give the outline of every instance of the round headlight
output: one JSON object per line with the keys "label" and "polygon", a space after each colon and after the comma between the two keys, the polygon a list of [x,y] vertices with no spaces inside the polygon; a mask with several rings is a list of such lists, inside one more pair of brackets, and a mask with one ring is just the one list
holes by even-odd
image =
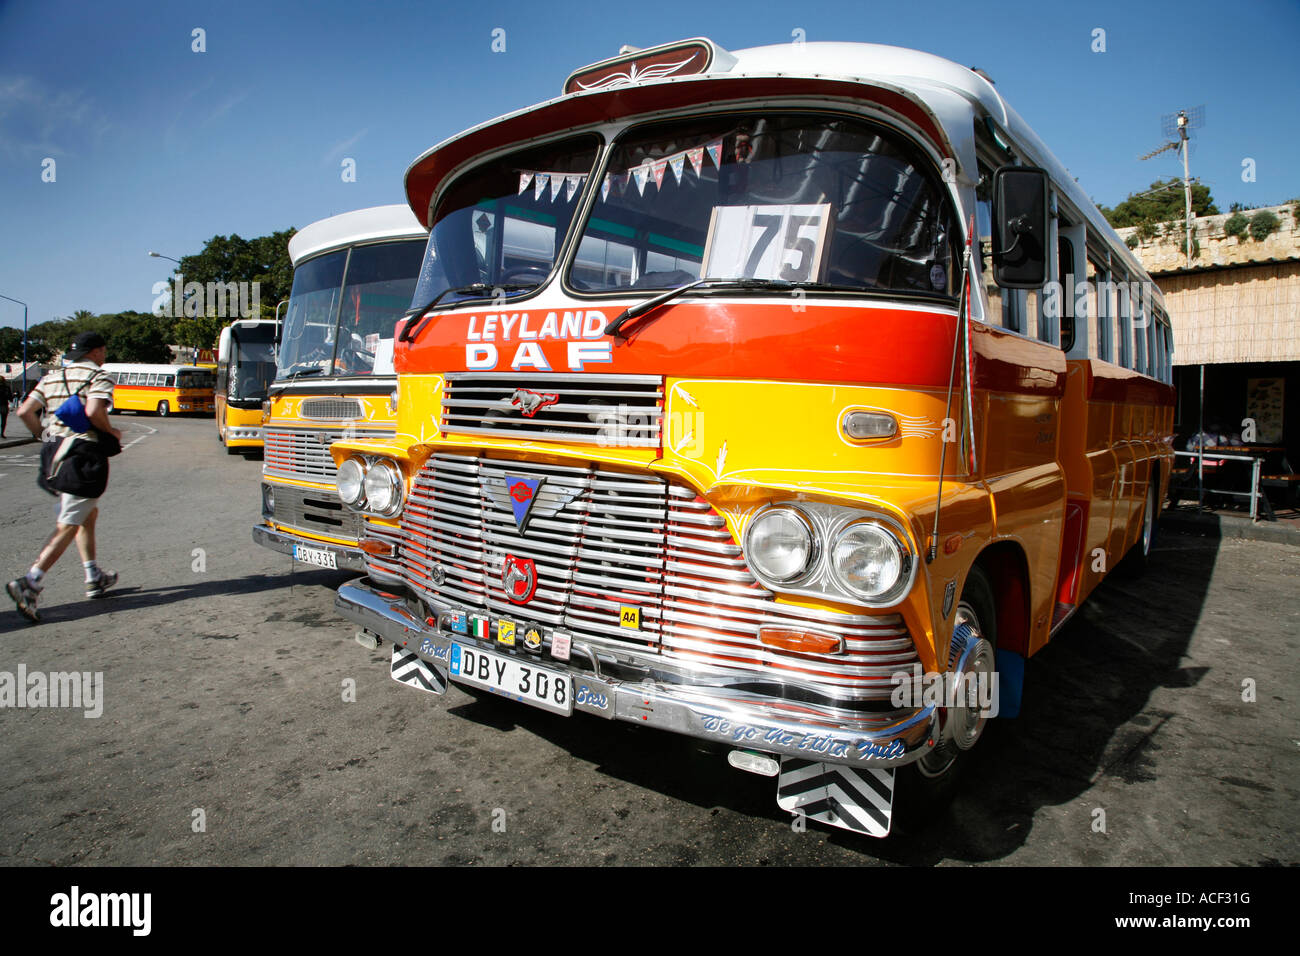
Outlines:
{"label": "round headlight", "polygon": [[748,528],[745,555],[751,567],[760,577],[776,583],[789,583],[803,576],[813,564],[815,556],[815,536],[810,521],[796,509],[779,507],[767,510],[756,517]]}
{"label": "round headlight", "polygon": [[385,461],[379,461],[372,465],[365,474],[364,486],[368,510],[387,515],[393,513],[399,504],[402,484],[400,473],[392,463]]}
{"label": "round headlight", "polygon": [[336,487],[340,500],[347,505],[358,505],[363,498],[365,470],[363,463],[360,459],[350,458],[343,462],[338,469],[336,479]]}
{"label": "round headlight", "polygon": [[877,600],[889,594],[906,575],[909,569],[910,555],[894,535],[879,525],[868,522],[860,522],[851,525],[841,532],[834,545],[831,556],[831,566],[839,582],[849,591],[869,600]]}

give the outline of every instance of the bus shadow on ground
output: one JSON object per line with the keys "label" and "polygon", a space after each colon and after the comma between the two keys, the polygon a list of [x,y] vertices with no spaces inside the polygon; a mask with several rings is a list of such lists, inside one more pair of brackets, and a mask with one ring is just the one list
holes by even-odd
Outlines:
{"label": "bus shadow on ground", "polygon": [[[1104,776],[1135,783],[1154,779],[1152,737],[1173,714],[1148,709],[1149,698],[1159,688],[1195,688],[1207,669],[1181,667],[1204,603],[1218,553],[1218,540],[1166,534],[1160,538],[1147,571],[1137,580],[1111,574],[1050,644],[1027,663],[1022,707],[1019,718],[995,721],[972,755],[952,803],[922,829],[900,829],[883,841],[811,822],[806,829],[827,843],[889,863],[930,866],[946,861],[984,862],[1001,860],[1027,843],[1039,809],[1076,803]],[[609,776],[702,808],[722,807],[751,818],[765,818],[788,831],[791,817],[775,806],[775,781],[731,769],[721,751],[707,752],[704,742],[621,722],[566,718],[514,704],[483,691],[451,713],[503,732],[519,728],[538,735]],[[1080,832],[1089,832],[1092,805],[1070,808]]]}

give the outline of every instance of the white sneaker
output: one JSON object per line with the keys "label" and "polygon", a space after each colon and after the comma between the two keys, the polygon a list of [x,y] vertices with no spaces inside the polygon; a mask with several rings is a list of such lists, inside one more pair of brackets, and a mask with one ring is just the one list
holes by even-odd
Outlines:
{"label": "white sneaker", "polygon": [[40,590],[31,586],[25,576],[8,582],[6,589],[11,598],[15,601],[18,611],[34,623],[40,623],[40,618],[37,606]]}
{"label": "white sneaker", "polygon": [[95,580],[86,583],[86,598],[101,598],[105,592],[116,584],[118,580],[118,573],[111,571],[106,572],[101,570]]}

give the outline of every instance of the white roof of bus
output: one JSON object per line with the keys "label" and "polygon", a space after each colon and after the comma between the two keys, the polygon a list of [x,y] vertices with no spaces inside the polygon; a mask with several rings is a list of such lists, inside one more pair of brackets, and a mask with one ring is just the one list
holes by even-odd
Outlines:
{"label": "white roof of bus", "polygon": [[116,372],[122,371],[133,372],[158,373],[172,373],[180,370],[193,371],[212,372],[212,368],[186,364],[175,365],[155,364],[123,363],[105,363],[102,367],[105,371]]}
{"label": "white roof of bus", "polygon": [[[879,44],[852,42],[823,42],[787,43],[728,51],[709,40],[697,38],[713,45],[718,54],[705,74],[637,80],[636,85],[668,84],[738,76],[791,76],[878,84],[900,91],[929,110],[943,127],[954,121],[953,94],[966,101],[975,112],[987,114],[1007,134],[1026,161],[1047,169],[1056,188],[1087,218],[1089,230],[1105,236],[1132,275],[1145,275],[1145,269],[1100,213],[1085,192],[1027,123],[1007,104],[993,84],[968,67],[930,53]],[[424,158],[472,132],[547,104],[536,104],[461,132],[420,155],[408,170],[407,175]],[[969,138],[970,128],[958,131],[945,128],[945,134]],[[587,97],[591,92],[566,93],[557,99]],[[643,55],[658,47],[638,51]]]}
{"label": "white roof of bus", "polygon": [[310,224],[299,231],[289,240],[288,249],[292,263],[295,267],[303,260],[321,253],[357,243],[391,239],[427,237],[427,233],[406,204],[394,204],[357,210],[330,217]]}

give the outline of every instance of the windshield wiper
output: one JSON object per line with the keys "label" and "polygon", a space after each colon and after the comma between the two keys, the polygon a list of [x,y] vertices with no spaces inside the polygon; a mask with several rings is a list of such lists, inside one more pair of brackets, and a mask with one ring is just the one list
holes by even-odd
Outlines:
{"label": "windshield wiper", "polygon": [[752,278],[706,278],[698,279],[655,296],[625,310],[605,326],[604,334],[624,338],[619,331],[626,323],[650,312],[662,305],[683,294],[698,289],[733,289],[788,290],[818,286],[816,282]]}
{"label": "windshield wiper", "polygon": [[292,371],[285,377],[289,380],[293,380],[299,377],[311,374],[322,374],[325,370],[318,366],[306,366],[306,367]]}
{"label": "windshield wiper", "polygon": [[512,284],[494,284],[479,282],[463,286],[445,289],[423,306],[407,310],[403,317],[405,324],[398,338],[399,342],[413,341],[426,324],[422,320],[428,311],[438,305],[445,296],[453,294],[471,296],[473,300],[459,300],[451,305],[457,306],[485,300],[490,301],[497,292],[517,292],[528,291],[536,288],[542,283]]}

